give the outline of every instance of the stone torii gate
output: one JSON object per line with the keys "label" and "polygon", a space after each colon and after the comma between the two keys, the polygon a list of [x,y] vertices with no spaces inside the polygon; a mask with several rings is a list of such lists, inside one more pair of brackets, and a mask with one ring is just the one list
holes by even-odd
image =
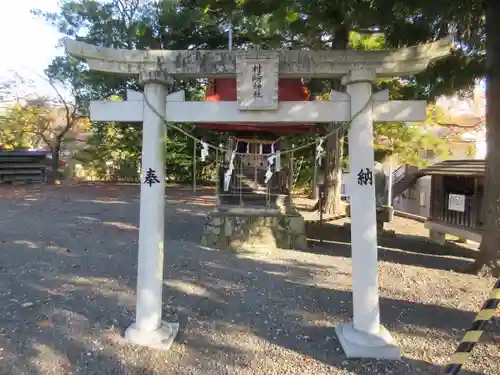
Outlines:
{"label": "stone torii gate", "polygon": [[[421,121],[425,119],[425,102],[409,101],[387,101],[387,92],[372,94],[372,85],[378,77],[394,77],[414,75],[426,69],[431,62],[446,57],[451,51],[452,38],[446,38],[433,43],[396,50],[362,51],[169,51],[158,50],[148,51],[124,50],[98,47],[68,39],[64,41],[67,53],[87,60],[90,69],[117,74],[138,75],[140,83],[144,86],[144,100],[139,93],[130,93],[126,102],[92,102],[91,119],[101,121],[143,121],[142,176],[140,210],[139,250],[136,321],[125,333],[126,338],[135,343],[157,348],[169,349],[177,333],[179,326],[162,321],[161,313],[163,280],[165,164],[164,149],[165,121],[204,123],[304,123],[352,121],[348,130],[351,185],[351,221],[353,308],[353,322],[336,326],[336,332],[347,357],[362,357],[396,359],[400,357],[400,352],[388,331],[380,324],[377,257],[377,236],[375,186],[371,178],[374,165],[373,121]],[[210,78],[236,75],[238,102],[185,102],[183,93],[168,94],[174,78],[198,77]],[[314,77],[331,79],[341,77],[348,94],[333,93],[331,102],[278,102],[277,90],[279,77],[286,78]],[[144,180],[152,170],[156,173],[156,184],[146,184]]]}

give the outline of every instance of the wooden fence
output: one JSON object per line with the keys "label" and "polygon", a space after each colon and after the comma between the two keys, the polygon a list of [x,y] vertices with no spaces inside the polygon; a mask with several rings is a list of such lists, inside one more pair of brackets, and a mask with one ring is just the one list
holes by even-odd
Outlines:
{"label": "wooden fence", "polygon": [[481,231],[482,227],[481,215],[482,197],[474,195],[465,197],[465,206],[463,212],[452,210],[450,210],[448,206],[449,200],[449,193],[445,193],[441,199],[435,199],[431,215],[432,219],[444,222],[459,227],[463,227]]}

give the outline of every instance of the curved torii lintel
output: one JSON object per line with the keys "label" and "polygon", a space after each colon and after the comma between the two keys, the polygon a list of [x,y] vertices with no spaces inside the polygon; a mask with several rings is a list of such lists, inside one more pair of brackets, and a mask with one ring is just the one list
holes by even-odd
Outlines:
{"label": "curved torii lintel", "polygon": [[67,38],[63,40],[66,51],[73,56],[86,59],[91,69],[105,72],[123,74],[137,74],[145,70],[155,70],[164,71],[173,76],[207,77],[236,76],[236,58],[278,57],[279,61],[279,76],[284,77],[292,77],[296,78],[307,77],[336,77],[348,74],[351,69],[362,68],[375,69],[378,77],[410,76],[425,70],[431,62],[447,57],[451,53],[453,38],[449,36],[431,43],[398,49],[363,51],[314,51],[292,50],[263,50],[241,51],[209,50],[129,50],[100,47]]}

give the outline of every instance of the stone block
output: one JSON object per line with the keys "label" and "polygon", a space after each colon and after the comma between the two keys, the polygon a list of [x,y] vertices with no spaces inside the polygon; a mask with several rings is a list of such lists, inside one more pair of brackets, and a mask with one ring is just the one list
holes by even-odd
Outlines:
{"label": "stone block", "polygon": [[227,237],[232,235],[233,233],[233,223],[231,219],[227,217],[224,222],[224,235]]}
{"label": "stone block", "polygon": [[384,205],[377,208],[377,220],[384,222],[390,222],[393,220],[394,216],[394,210],[392,206],[388,206]]}
{"label": "stone block", "polygon": [[201,241],[201,245],[206,247],[210,247],[209,240],[208,241],[208,236],[204,233],[202,236]]}
{"label": "stone block", "polygon": [[307,247],[307,236],[304,234],[300,234],[293,237],[293,242],[290,246],[294,249],[306,249]]}
{"label": "stone block", "polygon": [[377,226],[377,232],[380,233],[378,234],[383,233],[384,229],[384,221],[380,220],[379,219],[377,216],[377,222],[376,220]]}
{"label": "stone block", "polygon": [[130,326],[125,332],[125,340],[133,344],[166,351],[170,349],[179,331],[179,324],[162,321],[161,326],[153,332],[146,331],[142,331],[138,329],[135,323]]}
{"label": "stone block", "polygon": [[382,325],[380,328],[380,332],[377,334],[369,334],[357,331],[351,323],[348,324],[341,324],[336,326],[335,330],[340,343],[345,353],[347,358],[365,358],[393,360],[399,360],[401,356],[400,350],[387,330]]}
{"label": "stone block", "polygon": [[394,230],[384,230],[383,234],[389,237],[396,237],[396,231]]}
{"label": "stone block", "polygon": [[429,231],[429,236],[431,241],[441,245],[444,245],[446,242],[446,234],[432,230]]}
{"label": "stone block", "polygon": [[277,247],[280,248],[285,249],[289,249],[289,237],[288,233],[282,228],[280,227],[275,229],[274,233],[276,238]]}
{"label": "stone block", "polygon": [[221,228],[217,226],[207,225],[205,225],[204,230],[205,233],[216,234],[220,234],[221,230]]}
{"label": "stone block", "polygon": [[219,235],[212,233],[205,233],[202,237],[202,245],[205,246],[209,247],[213,247],[217,246]]}
{"label": "stone block", "polygon": [[211,217],[210,222],[211,225],[217,227],[222,225],[223,219],[221,217],[215,216],[216,217]]}
{"label": "stone block", "polygon": [[307,239],[305,233],[305,219],[299,214],[289,215],[264,212],[255,212],[256,209],[245,211],[243,207],[240,211],[236,212],[233,211],[225,213],[219,212],[213,217],[209,218],[205,227],[202,243],[205,246],[216,246],[220,248],[228,248],[236,251],[254,249],[260,252],[266,250],[273,250],[277,248],[294,249],[302,249],[307,247]]}
{"label": "stone block", "polygon": [[290,216],[289,219],[288,227],[288,231],[293,234],[301,234],[305,233],[305,221],[303,217],[301,216]]}

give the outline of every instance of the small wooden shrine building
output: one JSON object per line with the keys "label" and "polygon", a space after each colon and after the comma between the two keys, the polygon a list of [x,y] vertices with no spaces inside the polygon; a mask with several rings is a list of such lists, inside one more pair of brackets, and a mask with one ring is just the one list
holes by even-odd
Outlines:
{"label": "small wooden shrine building", "polygon": [[484,207],[483,203],[484,189],[485,160],[447,160],[423,169],[417,172],[418,176],[431,176],[430,215],[424,226],[430,230],[431,239],[440,243],[444,243],[446,234],[452,235],[480,243],[482,236]]}
{"label": "small wooden shrine building", "polygon": [[[290,207],[293,163],[293,156],[288,155],[285,162],[281,167],[281,157],[278,163],[279,167],[268,182],[265,177],[268,166],[268,157],[292,145],[285,145],[284,136],[292,134],[314,134],[318,131],[314,123],[297,124],[277,123],[263,124],[241,123],[202,123],[197,123],[198,127],[211,129],[227,134],[225,161],[219,171],[219,177],[218,202],[223,205],[254,206],[274,206],[280,201],[287,199],[287,206]],[[233,78],[219,78],[210,81],[205,94],[205,101],[237,101],[237,80]],[[307,101],[311,99],[309,92],[300,79],[288,79],[284,78],[278,80],[278,99],[283,102],[290,101]],[[224,176],[230,164],[234,170],[228,184],[224,184]],[[254,89],[259,90],[258,84]],[[231,161],[233,151],[235,155]]]}

